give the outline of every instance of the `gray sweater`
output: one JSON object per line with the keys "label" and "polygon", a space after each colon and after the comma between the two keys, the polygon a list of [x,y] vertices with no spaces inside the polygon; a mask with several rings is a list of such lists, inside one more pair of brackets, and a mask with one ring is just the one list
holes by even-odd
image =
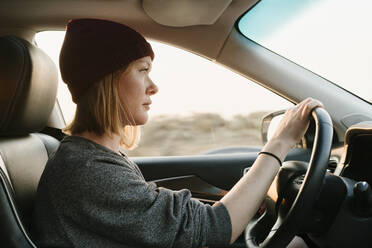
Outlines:
{"label": "gray sweater", "polygon": [[229,215],[224,205],[220,203],[212,207],[191,198],[190,190],[173,191],[163,188],[157,188],[155,184],[146,182],[137,166],[127,158],[116,153],[100,145],[80,137],[72,136],[65,138],[57,151],[49,160],[44,171],[39,184],[31,228],[31,232],[39,247],[184,247],[227,246],[231,237],[231,224]]}

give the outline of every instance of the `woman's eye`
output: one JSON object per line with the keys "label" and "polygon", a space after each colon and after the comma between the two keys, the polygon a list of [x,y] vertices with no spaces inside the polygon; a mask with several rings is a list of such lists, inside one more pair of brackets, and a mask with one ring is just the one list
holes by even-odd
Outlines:
{"label": "woman's eye", "polygon": [[139,71],[145,71],[146,72],[150,69],[148,68],[144,68]]}

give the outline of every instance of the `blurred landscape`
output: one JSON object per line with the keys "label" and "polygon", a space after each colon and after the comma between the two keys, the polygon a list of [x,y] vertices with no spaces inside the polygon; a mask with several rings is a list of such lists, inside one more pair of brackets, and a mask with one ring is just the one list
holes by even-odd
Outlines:
{"label": "blurred landscape", "polygon": [[218,114],[212,113],[198,113],[188,116],[155,116],[141,129],[141,140],[137,148],[128,152],[128,156],[168,156],[201,154],[211,150],[225,147],[248,146],[258,147],[262,145],[261,136],[261,119],[269,112],[255,112],[245,116],[241,115],[237,115],[229,119],[224,118]]}

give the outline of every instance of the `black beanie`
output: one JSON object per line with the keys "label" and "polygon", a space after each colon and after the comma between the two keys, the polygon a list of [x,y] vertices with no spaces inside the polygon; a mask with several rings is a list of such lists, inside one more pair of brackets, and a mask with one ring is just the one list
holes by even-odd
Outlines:
{"label": "black beanie", "polygon": [[67,25],[65,37],[60,54],[59,63],[62,79],[67,84],[72,96],[74,102],[77,103],[79,99],[89,87],[103,78],[108,74],[126,66],[133,61],[148,56],[154,59],[154,54],[150,44],[145,39],[142,35],[125,25],[111,21],[96,19],[75,19],[69,21]]}

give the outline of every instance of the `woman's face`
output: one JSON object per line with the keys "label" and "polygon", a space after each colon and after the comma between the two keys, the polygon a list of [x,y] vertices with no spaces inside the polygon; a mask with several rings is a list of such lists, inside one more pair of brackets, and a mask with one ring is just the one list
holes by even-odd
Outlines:
{"label": "woman's face", "polygon": [[[149,74],[151,70],[152,66],[152,61],[150,55],[137,60],[133,62],[127,71],[121,75],[118,85],[118,89],[119,97],[121,102],[125,107],[129,120],[134,122],[137,125],[142,125],[146,123],[148,119],[148,111],[152,102],[150,98],[153,94],[157,93],[158,87],[154,84],[150,78]],[[123,123],[126,125],[131,123]]]}

